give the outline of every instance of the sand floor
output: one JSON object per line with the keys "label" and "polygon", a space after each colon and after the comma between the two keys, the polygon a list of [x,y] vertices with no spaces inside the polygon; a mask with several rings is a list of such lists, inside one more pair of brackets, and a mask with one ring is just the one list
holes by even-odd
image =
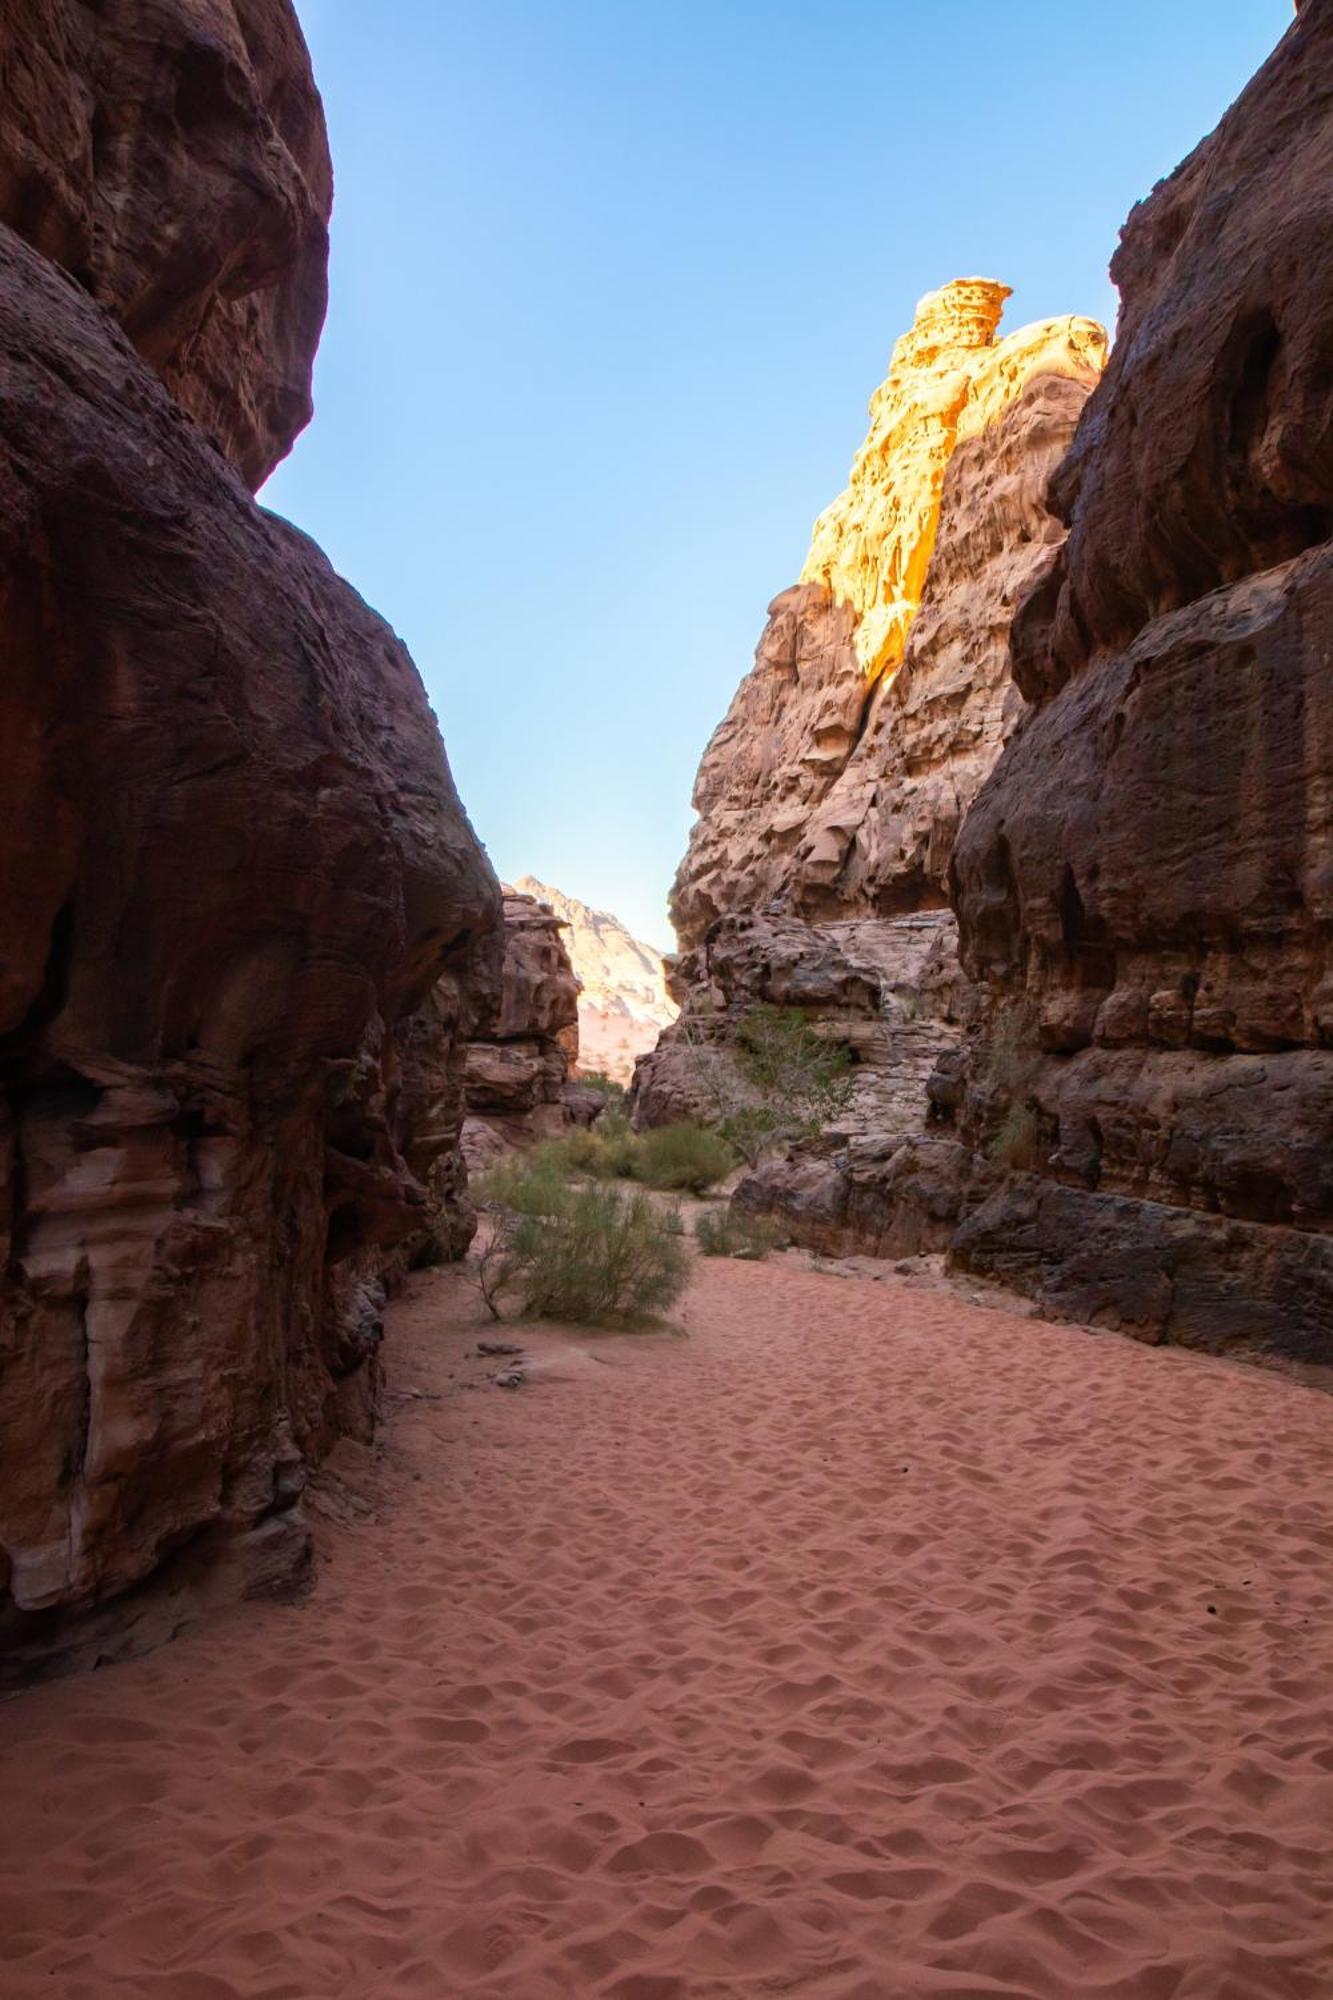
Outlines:
{"label": "sand floor", "polygon": [[785,1260],[702,1266],[683,1315],[689,1338],[519,1333],[536,1364],[525,1388],[504,1391],[465,1352],[489,1332],[456,1274],[417,1279],[390,1319],[391,1417],[380,1448],[341,1447],[320,1509],[321,1583],[310,1602],[230,1614],[145,1661],[31,1692],[0,1707],[0,1994],[7,2000],[391,2000],[808,1996],[810,2000],[1085,2000],[1327,2000],[1333,1993],[1333,1399],[1276,1376],[987,1311],[932,1288],[816,1275]]}

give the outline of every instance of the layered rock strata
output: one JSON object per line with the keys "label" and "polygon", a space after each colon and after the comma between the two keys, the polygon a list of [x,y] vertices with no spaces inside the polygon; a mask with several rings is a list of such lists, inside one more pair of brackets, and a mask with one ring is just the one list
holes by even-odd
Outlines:
{"label": "layered rock strata", "polygon": [[[0,226],[0,1155],[0,1679],[117,1654],[165,1635],[210,1595],[292,1586],[307,1560],[299,1501],[307,1466],[342,1429],[365,1429],[374,1405],[382,1282],[429,1235],[466,1230],[456,1206],[459,1045],[486,991],[486,935],[498,922],[498,889],[459,803],[420,680],[399,643],[298,532],[261,511],[214,441],[257,477],[302,414],[273,384],[308,379],[322,273],[305,268],[306,224],[251,258],[256,218],[284,177],[275,131],[322,160],[322,130],[294,16],[277,0],[242,7],[32,8],[32,42],[0,40],[6,79],[0,207],[33,243]],[[218,290],[194,338],[151,340],[189,293],[186,270],[207,238]],[[174,107],[171,147],[156,122],[161,103]],[[93,260],[73,273],[80,227]]]}
{"label": "layered rock strata", "polygon": [[465,1151],[469,1164],[477,1169],[504,1152],[562,1132],[573,1124],[590,1122],[602,1100],[581,1094],[570,1082],[579,1054],[579,986],[563,937],[564,924],[549,904],[532,895],[506,890],[503,901],[503,955],[496,1003],[484,1023],[484,1031],[468,1043],[465,1053]]}
{"label": "layered rock strata", "polygon": [[1234,1339],[1333,1360],[1333,708],[1328,637],[1333,606],[1333,6],[1309,0],[1279,48],[1210,138],[1131,215],[1112,269],[1124,301],[1115,354],[1053,488],[1070,535],[1055,565],[1020,609],[1013,631],[1014,678],[1033,709],[972,808],[953,857],[964,962],[986,1000],[956,1095],[958,1128],[974,1178],[954,1252],[960,1262],[1035,1291],[1049,1308],[1153,1336],[1218,1344]]}

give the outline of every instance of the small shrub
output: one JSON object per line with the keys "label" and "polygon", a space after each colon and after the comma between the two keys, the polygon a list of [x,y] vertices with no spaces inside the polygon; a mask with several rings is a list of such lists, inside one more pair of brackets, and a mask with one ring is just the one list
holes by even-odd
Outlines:
{"label": "small shrub", "polygon": [[847,1111],[855,1091],[850,1048],[822,1034],[801,1009],[762,1005],[752,1008],[723,1039],[699,1026],[684,1028],[676,1044],[687,1050],[692,1086],[709,1109],[709,1119],[746,1163],[754,1166],[767,1153],[821,1133]]}
{"label": "small shrub", "polygon": [[736,1161],[732,1148],[718,1133],[698,1125],[682,1123],[653,1128],[637,1137],[637,1158],[632,1172],[648,1185],[661,1190],[702,1193],[730,1172]]}
{"label": "small shrub", "polygon": [[488,1207],[540,1215],[555,1213],[563,1201],[566,1189],[564,1166],[557,1149],[560,1142],[540,1145],[503,1157],[480,1176],[475,1186],[477,1197]]}
{"label": "small shrub", "polygon": [[478,1260],[478,1277],[487,1306],[497,1319],[506,1301],[526,1315],[591,1324],[622,1323],[663,1311],[675,1302],[689,1279],[690,1259],[681,1233],[671,1227],[644,1192],[562,1184],[543,1162],[533,1166],[527,1158],[528,1174],[510,1172],[502,1184],[507,1202],[496,1219],[493,1236]]}
{"label": "small shrub", "polygon": [[604,1113],[593,1130],[601,1143],[601,1172],[605,1178],[624,1179],[637,1177],[642,1144],[640,1136],[633,1131],[623,1110],[613,1105]]}
{"label": "small shrub", "polygon": [[591,1127],[574,1129],[558,1138],[543,1141],[528,1149],[524,1157],[563,1179],[571,1175],[584,1175],[596,1179],[633,1178],[638,1155],[638,1140],[622,1114],[610,1110]]}
{"label": "small shrub", "polygon": [[563,1174],[600,1174],[604,1149],[594,1126],[574,1126],[573,1132],[564,1132],[561,1138],[550,1138],[542,1141],[536,1150]]}
{"label": "small shrub", "polygon": [[707,1209],[697,1217],[694,1235],[701,1254],[708,1257],[722,1257],[759,1261],[784,1244],[782,1232],[769,1220],[736,1213],[728,1208]]}

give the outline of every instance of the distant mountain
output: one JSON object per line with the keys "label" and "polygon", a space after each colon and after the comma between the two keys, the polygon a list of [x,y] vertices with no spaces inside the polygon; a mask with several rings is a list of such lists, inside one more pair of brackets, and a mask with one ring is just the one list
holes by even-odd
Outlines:
{"label": "distant mountain", "polygon": [[513,886],[518,893],[534,896],[549,904],[567,928],[565,942],[582,990],[579,1003],[580,1071],[598,1070],[628,1084],[636,1056],[654,1047],[659,1031],[675,1019],[678,1010],[666,992],[663,957],[653,946],[636,939],[612,913],[595,909],[530,876],[521,877]]}

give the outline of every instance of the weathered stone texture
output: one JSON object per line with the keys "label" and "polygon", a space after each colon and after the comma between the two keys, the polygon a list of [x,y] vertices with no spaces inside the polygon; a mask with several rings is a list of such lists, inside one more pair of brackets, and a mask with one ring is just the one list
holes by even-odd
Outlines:
{"label": "weathered stone texture", "polygon": [[[965,1223],[959,1259],[1026,1284],[1064,1311],[1178,1339],[1253,1342],[1333,1359],[1333,976],[1333,680],[1333,7],[1311,3],[1212,137],[1130,217],[1113,269],[1124,298],[1115,354],[1053,489],[1070,538],[1013,627],[1014,677],[1036,708],[1012,741],[968,817],[953,857],[964,966],[986,991],[986,1021],[971,1050],[959,1124],[978,1160],[995,1153],[998,1118],[1024,1120],[1022,1172],[1005,1174]],[[1013,1047],[1016,1023],[1027,1046],[997,1085],[995,1046]]]}
{"label": "weathered stone texture", "polygon": [[411,1071],[414,1015],[433,990],[438,1048],[458,1038],[470,1003],[476,942],[498,919],[498,889],[459,804],[420,681],[402,647],[300,534],[262,512],[106,315],[51,262],[0,226],[0,1228],[0,1647],[8,1671],[115,1652],[174,1626],[173,1589],[290,1584],[305,1556],[298,1504],[306,1464],[341,1429],[364,1426],[374,1395],[380,1276],[422,1230],[453,1168],[450,1120],[428,1131]]}
{"label": "weathered stone texture", "polygon": [[820,519],[802,580],[774,601],[750,671],[703,756],[693,798],[698,817],[673,890],[671,916],[684,949],[695,947],[718,915],[774,905],[814,920],[944,906],[953,833],[1023,707],[1008,668],[1007,629],[1015,602],[1050,563],[1061,532],[1044,505],[1045,485],[1070,439],[1105,355],[1105,334],[1090,320],[1056,320],[994,338],[1006,288],[964,280],[924,299],[914,329],[899,342],[888,379],[872,403],[872,428],[845,494]]}
{"label": "weathered stone texture", "polygon": [[[825,1249],[939,1248],[958,1213],[961,1146],[924,1137],[931,1075],[957,1048],[964,999],[947,899],[948,867],[958,826],[1024,708],[1010,671],[1007,637],[1015,602],[1049,568],[1063,533],[1044,496],[1105,357],[1105,333],[1089,320],[1057,320],[995,339],[1005,287],[965,280],[925,299],[871,408],[872,426],[845,494],[821,517],[801,582],[774,601],[754,663],[702,760],[694,799],[699,816],[673,892],[673,918],[685,950],[672,975],[685,1018],[637,1068],[633,1109],[643,1125],[705,1110],[692,1084],[688,1036],[725,1030],[759,999],[813,1008],[857,1057],[855,1100],[839,1131],[746,1179],[737,1200],[780,1217],[800,1239]],[[821,997],[833,962],[858,966],[867,989],[856,1006],[832,1011]],[[936,1174],[947,1152],[947,1183],[910,1216],[899,1196]]]}
{"label": "weathered stone texture", "polygon": [[8,0],[0,15],[0,219],[66,270],[120,321],[139,352],[255,488],[309,419],[311,368],[326,305],[327,229],[333,185],[322,111],[296,15],[286,0]]}
{"label": "weathered stone texture", "polygon": [[578,1057],[578,985],[562,935],[563,923],[551,907],[533,895],[507,890],[503,898],[503,954],[495,1006],[465,1050],[465,1093],[467,1116],[463,1145],[470,1165],[478,1169],[506,1150],[558,1135],[574,1123],[591,1122],[591,1113],[600,1103],[584,1105],[569,1079]]}

